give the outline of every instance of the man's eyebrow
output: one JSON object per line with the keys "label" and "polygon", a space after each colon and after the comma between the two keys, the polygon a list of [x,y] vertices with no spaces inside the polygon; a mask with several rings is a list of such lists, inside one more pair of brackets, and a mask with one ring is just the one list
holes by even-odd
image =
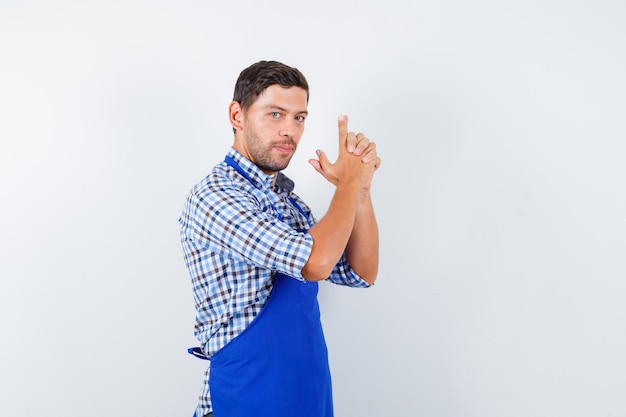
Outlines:
{"label": "man's eyebrow", "polygon": [[[288,110],[280,106],[276,105],[268,105],[264,108],[266,108],[266,110],[278,110],[284,112],[288,112]],[[297,112],[297,114],[303,114],[308,115],[308,110],[304,110]]]}

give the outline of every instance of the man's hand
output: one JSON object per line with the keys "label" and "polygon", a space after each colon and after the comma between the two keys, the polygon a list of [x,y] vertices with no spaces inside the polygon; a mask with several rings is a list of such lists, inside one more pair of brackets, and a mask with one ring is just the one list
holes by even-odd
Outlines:
{"label": "man's hand", "polygon": [[314,159],[310,159],[309,162],[316,170],[330,182],[336,186],[342,183],[353,182],[366,189],[370,187],[372,177],[375,170],[380,166],[381,160],[377,155],[375,143],[370,141],[362,132],[357,134],[348,131],[348,117],[344,115],[339,116],[338,123],[339,154],[337,160],[332,165],[324,152],[320,150],[316,152],[319,160]]}
{"label": "man's hand", "polygon": [[348,116],[340,116],[338,122],[339,153],[336,161],[331,164],[324,152],[317,150],[318,160],[312,159],[308,161],[319,173],[336,186],[336,189],[327,212],[318,222],[308,230],[313,239],[313,247],[308,260],[301,271],[306,280],[315,281],[327,279],[344,252],[353,270],[368,283],[373,283],[376,278],[378,270],[378,248],[379,242],[377,225],[369,190],[374,173],[381,163],[376,150],[376,145],[361,133],[356,134],[348,131]]}

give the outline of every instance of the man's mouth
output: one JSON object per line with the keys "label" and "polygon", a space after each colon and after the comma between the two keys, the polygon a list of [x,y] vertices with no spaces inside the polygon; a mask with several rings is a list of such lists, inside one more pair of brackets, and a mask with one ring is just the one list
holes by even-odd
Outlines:
{"label": "man's mouth", "polygon": [[275,145],[275,149],[277,149],[280,153],[284,154],[288,154],[293,152],[295,148],[294,146],[285,144],[277,144],[279,145]]}

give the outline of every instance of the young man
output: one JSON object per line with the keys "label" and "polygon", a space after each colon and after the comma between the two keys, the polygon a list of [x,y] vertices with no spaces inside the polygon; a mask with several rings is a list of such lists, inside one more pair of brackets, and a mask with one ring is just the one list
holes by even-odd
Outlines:
{"label": "young man", "polygon": [[293,191],[294,183],[283,174],[298,145],[304,130],[309,94],[308,82],[299,70],[274,61],[260,61],[243,70],[238,78],[228,112],[234,132],[234,143],[223,161],[215,166],[210,174],[189,192],[180,220],[182,244],[186,263],[192,280],[196,310],[195,334],[201,345],[189,352],[210,360],[195,416],[237,417],[333,417],[331,381],[317,298],[318,281],[325,280],[354,287],[367,287],[374,283],[378,272],[378,230],[370,193],[372,177],[381,162],[374,143],[362,134],[348,131],[346,116],[340,116],[338,122],[339,154],[333,164],[321,150],[308,162],[336,188],[327,213],[317,222],[306,204]]}

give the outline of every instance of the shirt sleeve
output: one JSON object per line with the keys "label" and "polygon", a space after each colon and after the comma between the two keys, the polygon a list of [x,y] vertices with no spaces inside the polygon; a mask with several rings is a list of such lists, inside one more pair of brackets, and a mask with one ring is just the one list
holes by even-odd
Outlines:
{"label": "shirt sleeve", "polygon": [[259,189],[246,190],[230,185],[222,185],[218,187],[211,187],[202,191],[194,190],[189,194],[181,221],[186,239],[192,240],[202,248],[253,266],[280,272],[304,281],[301,272],[310,255],[313,244],[312,238],[308,233],[300,232],[278,219],[271,206]]}
{"label": "shirt sleeve", "polygon": [[344,253],[341,258],[332,271],[328,281],[329,281],[335,284],[358,288],[366,288],[372,286],[360,277],[350,266]]}

